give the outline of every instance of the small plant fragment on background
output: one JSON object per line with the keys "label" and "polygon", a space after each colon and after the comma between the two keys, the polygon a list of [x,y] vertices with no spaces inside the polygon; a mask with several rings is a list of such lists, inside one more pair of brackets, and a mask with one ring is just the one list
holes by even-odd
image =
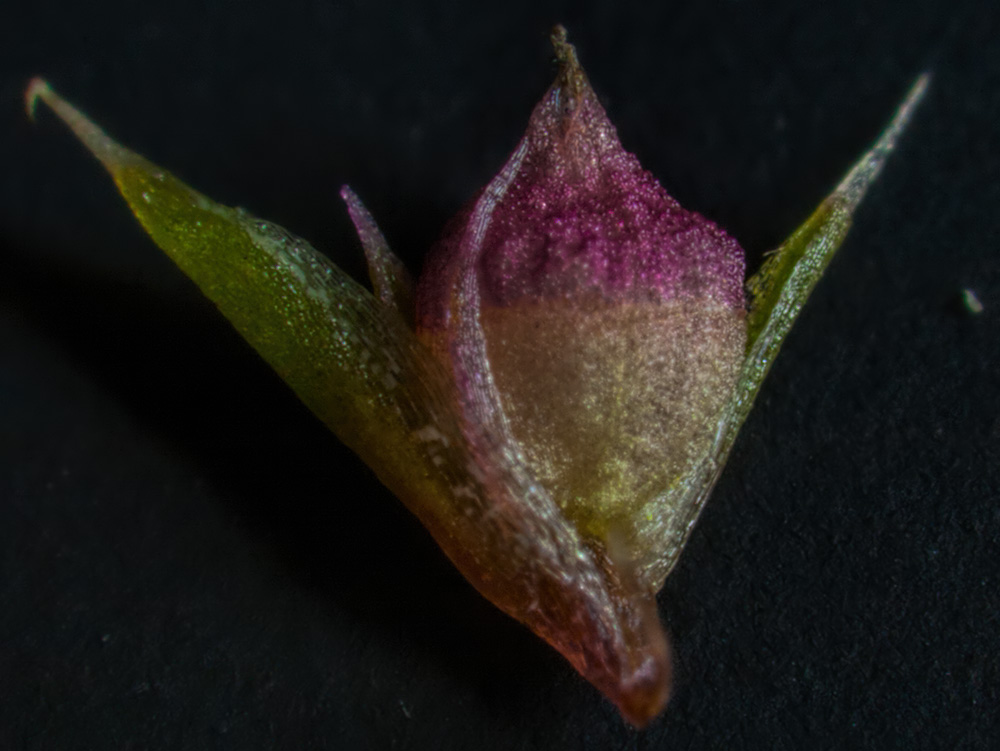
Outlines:
{"label": "small plant fragment on background", "polygon": [[963,288],[962,293],[962,302],[964,307],[967,312],[973,315],[980,315],[984,310],[984,306],[974,291],[968,288]]}

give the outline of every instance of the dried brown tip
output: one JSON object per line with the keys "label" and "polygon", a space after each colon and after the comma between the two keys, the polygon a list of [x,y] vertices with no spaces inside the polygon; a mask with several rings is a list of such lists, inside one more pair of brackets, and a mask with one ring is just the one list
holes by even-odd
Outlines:
{"label": "dried brown tip", "polygon": [[568,33],[565,27],[560,24],[553,28],[550,37],[559,67],[559,74],[556,83],[574,100],[578,99],[586,84],[586,77],[579,62],[575,47],[568,42]]}

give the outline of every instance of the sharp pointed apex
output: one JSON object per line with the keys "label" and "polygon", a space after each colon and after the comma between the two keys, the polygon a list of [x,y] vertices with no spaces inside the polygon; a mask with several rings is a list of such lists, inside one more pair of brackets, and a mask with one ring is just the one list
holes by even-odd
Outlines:
{"label": "sharp pointed apex", "polygon": [[104,131],[52,89],[48,82],[37,76],[30,81],[25,93],[25,105],[28,116],[34,121],[38,100],[44,102],[74,133],[83,143],[104,165],[109,171],[114,172],[120,167],[142,161],[141,157],[119,145],[104,133]]}
{"label": "sharp pointed apex", "polygon": [[924,72],[913,83],[889,124],[872,147],[843,179],[834,194],[847,205],[848,209],[853,211],[860,203],[866,191],[880,173],[898,140],[910,121],[916,109],[925,95],[930,84],[931,76],[930,72]]}
{"label": "sharp pointed apex", "polygon": [[35,77],[30,81],[25,93],[25,106],[27,114],[30,120],[34,121],[37,104],[37,100],[40,98],[44,99],[53,94],[52,90],[47,81],[40,77]]}
{"label": "sharp pointed apex", "polygon": [[398,312],[411,328],[415,312],[413,284],[405,266],[391,250],[386,239],[372,216],[355,192],[347,185],[342,185],[340,192],[341,198],[345,201],[348,211],[362,244],[368,264],[370,278],[377,297],[388,307]]}

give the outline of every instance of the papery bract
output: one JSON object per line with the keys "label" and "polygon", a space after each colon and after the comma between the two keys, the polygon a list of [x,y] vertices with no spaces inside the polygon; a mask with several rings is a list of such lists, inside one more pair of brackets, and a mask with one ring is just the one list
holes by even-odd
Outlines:
{"label": "papery bract", "polygon": [[524,138],[501,171],[448,227],[417,288],[354,192],[342,190],[368,259],[375,297],[297,237],[274,225],[213,202],[109,138],[38,78],[28,87],[29,112],[38,98],[50,105],[105,165],[142,225],[316,414],[367,462],[389,488],[418,516],[466,578],[494,603],[551,643],[637,726],[650,722],[668,701],[671,669],[668,644],[657,615],[655,595],[675,562],[784,337],[850,225],[851,214],[880,170],[928,83],[920,77],[887,130],[808,220],[765,263],[743,290],[743,254],[736,242],[705,218],[681,208],[620,144],[560,27],[553,38],[561,66],[556,82],[536,108]]}

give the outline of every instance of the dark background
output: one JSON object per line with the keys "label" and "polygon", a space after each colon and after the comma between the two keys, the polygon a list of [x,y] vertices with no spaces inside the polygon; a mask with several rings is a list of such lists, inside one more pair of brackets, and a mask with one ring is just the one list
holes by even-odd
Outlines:
{"label": "dark background", "polygon": [[[1000,10],[989,2],[625,2],[583,6],[539,0],[522,3],[221,3],[28,5],[0,10],[0,569],[0,748],[498,748],[987,748],[998,730],[1000,409]],[[219,201],[243,206],[304,236],[359,278],[364,274],[361,252],[336,192],[347,181],[363,196],[399,253],[414,269],[448,217],[499,169],[553,75],[547,31],[564,22],[624,142],[682,203],[715,219],[745,244],[751,268],[807,215],[881,128],[916,74],[932,69],[934,86],[784,348],[682,560],[660,596],[661,613],[675,643],[677,688],[666,714],[639,734],[553,651],[479,597],[440,554],[431,539],[361,463],[320,426],[141,232],[101,169],[47,112],[30,126],[21,109],[24,86],[38,73],[121,140]],[[973,288],[986,308],[978,317],[961,308],[962,288]]]}

